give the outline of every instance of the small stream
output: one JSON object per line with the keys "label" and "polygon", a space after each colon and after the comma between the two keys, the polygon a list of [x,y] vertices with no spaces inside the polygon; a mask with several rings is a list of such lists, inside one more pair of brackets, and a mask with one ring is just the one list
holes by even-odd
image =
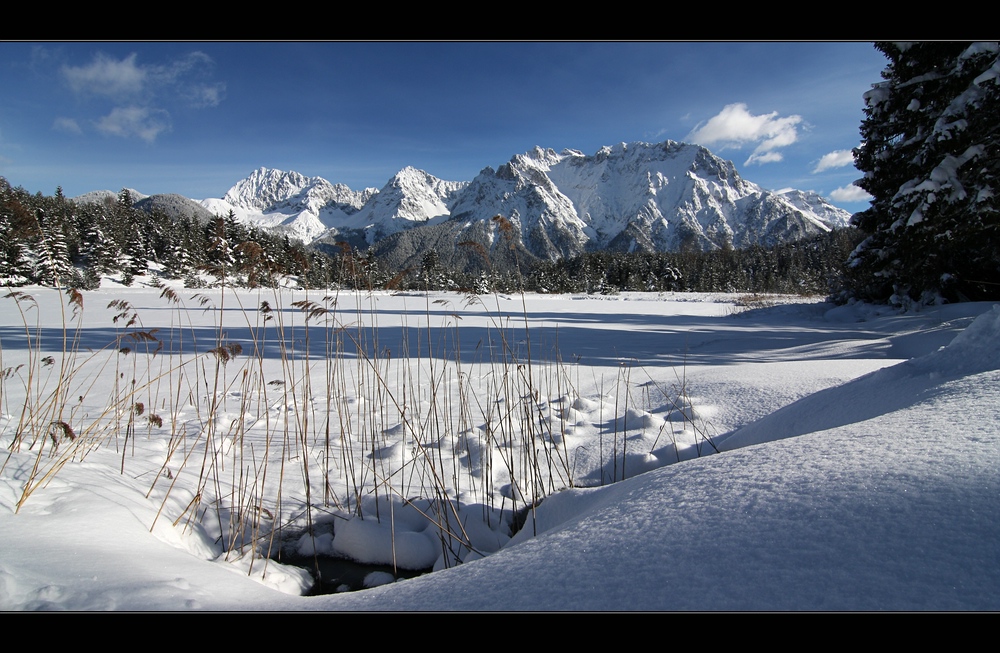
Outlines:
{"label": "small stream", "polygon": [[[402,579],[409,579],[433,572],[433,567],[415,570],[399,568],[389,564],[360,563],[350,559],[324,553],[305,555],[298,553],[298,543],[305,535],[301,532],[287,534],[281,553],[271,556],[277,562],[302,568],[312,576],[315,584],[303,595],[308,596],[324,595],[366,589],[395,582]],[[530,518],[531,505],[520,509],[511,516],[510,530],[512,535],[522,528]],[[333,523],[316,523],[316,538],[333,535]]]}
{"label": "small stream", "polygon": [[309,596],[324,595],[364,589],[390,583],[400,579],[410,579],[431,572],[431,568],[419,570],[394,569],[392,565],[359,563],[351,560],[326,555],[308,556],[290,556],[286,554],[281,556],[280,563],[301,567],[308,570],[315,580],[314,586],[304,595]]}

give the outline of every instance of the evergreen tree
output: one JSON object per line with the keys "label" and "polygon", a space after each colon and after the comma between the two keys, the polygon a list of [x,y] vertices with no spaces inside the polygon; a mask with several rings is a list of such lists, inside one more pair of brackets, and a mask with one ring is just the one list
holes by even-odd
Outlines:
{"label": "evergreen tree", "polygon": [[443,268],[440,263],[440,259],[438,253],[433,249],[429,249],[422,255],[421,268],[421,277],[422,287],[427,290],[440,290],[447,287],[446,276]]}
{"label": "evergreen tree", "polygon": [[197,268],[205,263],[204,255],[208,248],[203,230],[196,226],[197,221],[194,217],[183,216],[176,221],[169,233],[169,243],[165,258],[166,273],[174,278],[187,279],[192,278]]}
{"label": "evergreen tree", "polygon": [[121,253],[119,241],[113,236],[117,230],[117,226],[113,219],[113,214],[107,206],[101,203],[91,203],[78,206],[76,229],[80,237],[76,262],[100,275],[119,270]]}
{"label": "evergreen tree", "polygon": [[59,287],[66,285],[73,277],[73,266],[70,260],[68,248],[62,222],[55,216],[40,219],[42,226],[42,237],[38,245],[38,280],[42,283]]}
{"label": "evergreen tree", "polygon": [[875,47],[890,59],[882,75],[884,79],[865,94],[865,118],[861,124],[862,145],[854,150],[857,168],[866,174],[857,183],[874,197],[870,208],[854,216],[853,223],[869,236],[852,255],[850,281],[855,296],[878,301],[1000,299],[1000,220],[997,197],[1000,161],[1000,43],[922,42],[918,43],[877,43]]}
{"label": "evergreen tree", "polygon": [[131,285],[131,281],[135,276],[145,274],[148,270],[148,256],[145,244],[145,234],[138,223],[132,222],[127,228],[125,235],[125,244],[122,257],[122,272],[124,285]]}
{"label": "evergreen tree", "polygon": [[18,191],[10,187],[6,179],[0,176],[0,285],[22,285],[29,282],[30,272],[29,256],[27,240],[34,232],[35,224],[30,211],[23,203]]}
{"label": "evergreen tree", "polygon": [[206,235],[209,241],[207,256],[206,271],[217,279],[220,285],[226,285],[228,276],[232,273],[235,263],[235,259],[233,249],[228,238],[227,227],[227,219],[217,215],[216,218],[206,226]]}

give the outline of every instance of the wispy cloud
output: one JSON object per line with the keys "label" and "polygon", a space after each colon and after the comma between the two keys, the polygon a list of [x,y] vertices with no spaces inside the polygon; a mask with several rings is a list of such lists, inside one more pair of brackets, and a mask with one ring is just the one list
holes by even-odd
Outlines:
{"label": "wispy cloud", "polygon": [[797,127],[804,119],[798,115],[779,117],[777,112],[758,115],[751,114],[745,103],[734,103],[724,107],[721,112],[707,121],[699,124],[686,136],[684,140],[708,146],[717,145],[723,150],[729,148],[739,148],[752,144],[756,146],[745,164],[777,162],[782,160],[782,155],[777,150],[796,142],[798,137]]}
{"label": "wispy cloud", "polygon": [[226,87],[223,82],[195,81],[208,76],[214,67],[214,61],[206,54],[199,51],[195,51],[165,66],[150,66],[150,81],[159,87],[168,88],[177,93],[177,96],[191,106],[200,108],[217,106],[223,99]]}
{"label": "wispy cloud", "polygon": [[166,111],[136,106],[117,107],[108,115],[103,117],[96,123],[98,130],[105,134],[128,138],[129,137],[138,137],[150,143],[154,142],[159,134],[170,129],[169,116]]}
{"label": "wispy cloud", "polygon": [[872,200],[872,196],[862,189],[852,184],[844,187],[837,188],[829,193],[829,197],[835,201],[846,202],[860,202]]}
{"label": "wispy cloud", "polygon": [[745,165],[756,163],[760,164],[776,162],[779,162],[783,160],[783,156],[780,152],[770,151],[766,151],[761,153],[756,152],[751,155],[744,164]]}
{"label": "wispy cloud", "polygon": [[813,171],[814,174],[830,169],[842,167],[855,164],[852,150],[836,150],[822,156]]}
{"label": "wispy cloud", "polygon": [[[195,51],[163,64],[141,64],[137,53],[132,53],[121,59],[101,53],[96,54],[90,63],[78,66],[64,65],[60,68],[61,75],[72,92],[83,98],[104,98],[110,100],[112,105],[110,112],[93,123],[101,133],[128,138],[137,137],[151,143],[162,133],[171,129],[170,109],[179,105],[197,108],[209,108],[217,106],[224,100],[225,83],[211,80],[214,62],[207,54]],[[80,122],[73,118],[59,118],[54,126],[64,131],[80,130]]]}
{"label": "wispy cloud", "polygon": [[50,48],[39,45],[34,45],[31,49],[28,65],[29,69],[36,71],[49,68],[53,63],[56,58],[56,52]]}
{"label": "wispy cloud", "polygon": [[225,84],[220,82],[212,84],[199,84],[191,85],[185,88],[182,97],[187,100],[188,104],[196,108],[211,108],[219,105],[224,98],[225,90]]}
{"label": "wispy cloud", "polygon": [[54,120],[52,128],[55,130],[73,134],[82,134],[83,132],[76,120],[72,118],[59,117]]}

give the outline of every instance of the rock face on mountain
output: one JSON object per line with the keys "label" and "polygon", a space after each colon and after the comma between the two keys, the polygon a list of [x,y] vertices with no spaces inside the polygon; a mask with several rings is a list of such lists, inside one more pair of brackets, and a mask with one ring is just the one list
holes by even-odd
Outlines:
{"label": "rock face on mountain", "polygon": [[[591,157],[575,150],[532,149],[495,169],[486,166],[472,182],[448,182],[409,166],[398,173],[380,190],[354,191],[341,184],[332,184],[321,178],[261,168],[237,184],[220,200],[205,200],[202,205],[214,212],[234,210],[239,217],[316,244],[347,241],[354,247],[377,244],[376,251],[394,261],[408,261],[428,247],[459,252],[463,243],[477,242],[476,251],[496,252],[498,246],[540,259],[555,260],[593,250],[646,251],[707,250],[756,244],[769,245],[814,235],[847,224],[851,214],[833,206],[814,193],[791,190],[771,192],[743,179],[730,161],[722,160],[701,146],[667,141],[658,144],[632,143],[602,148]],[[500,215],[510,222],[503,239],[518,241],[500,243],[492,217]]]}

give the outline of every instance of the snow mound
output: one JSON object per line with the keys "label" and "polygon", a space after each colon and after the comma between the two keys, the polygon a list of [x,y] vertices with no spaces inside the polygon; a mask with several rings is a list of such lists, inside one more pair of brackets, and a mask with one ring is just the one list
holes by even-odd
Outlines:
{"label": "snow mound", "polygon": [[[494,529],[484,523],[483,513],[488,510],[484,505],[443,505],[427,499],[408,500],[365,497],[362,501],[362,512],[366,518],[355,516],[337,524],[332,546],[333,553],[366,564],[391,564],[403,569],[418,570],[450,567],[466,560],[497,552],[510,538],[495,529],[506,530],[505,522],[493,514]],[[442,551],[442,539],[449,542],[447,549],[451,552],[446,558]]]}
{"label": "snow mound", "polygon": [[943,375],[954,376],[968,375],[1000,368],[1000,305],[995,305],[992,310],[979,316],[963,331],[956,336],[950,345],[934,353],[913,361],[914,365],[929,369]]}

